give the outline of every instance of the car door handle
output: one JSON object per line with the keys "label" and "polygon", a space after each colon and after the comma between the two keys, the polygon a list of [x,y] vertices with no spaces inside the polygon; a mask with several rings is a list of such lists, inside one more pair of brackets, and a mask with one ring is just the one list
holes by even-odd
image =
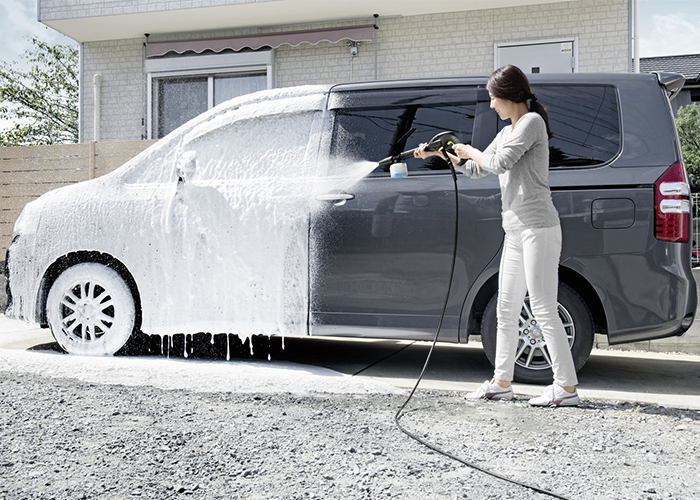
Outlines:
{"label": "car door handle", "polygon": [[320,201],[342,202],[354,199],[356,195],[345,193],[329,193],[317,195],[316,199]]}

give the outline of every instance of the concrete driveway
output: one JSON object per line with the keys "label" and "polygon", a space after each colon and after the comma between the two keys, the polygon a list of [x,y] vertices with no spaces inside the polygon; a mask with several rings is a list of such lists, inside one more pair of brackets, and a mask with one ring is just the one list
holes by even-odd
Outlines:
{"label": "concrete driveway", "polygon": [[[594,350],[588,362],[579,373],[579,393],[584,398],[650,403],[673,407],[700,410],[700,356],[629,351]],[[419,375],[430,348],[430,343],[389,340],[374,340],[327,338],[288,338],[274,338],[261,347],[257,345],[254,356],[330,368],[341,373],[380,380],[402,388],[412,388]],[[492,375],[492,368],[478,343],[463,345],[438,343],[420,387],[440,390],[461,391],[472,391]],[[49,330],[38,328],[0,316],[0,349],[50,349],[55,345]],[[208,334],[187,343],[194,348],[194,356],[226,360],[225,340],[211,344]],[[516,393],[526,395],[540,395],[543,386],[522,384],[515,384]],[[160,339],[154,339],[151,351],[159,355]],[[178,357],[178,342],[175,342],[170,357]]]}
{"label": "concrete driveway", "polygon": [[[700,356],[621,351],[594,350],[588,362],[579,373],[579,392],[582,397],[589,398],[651,403],[666,406],[700,410]],[[330,339],[287,339],[285,341],[285,359],[326,367],[348,374],[379,379],[402,388],[414,387],[430,348],[430,342],[383,341]],[[479,343],[460,345],[438,343],[420,387],[444,390],[469,391],[474,390],[494,373]],[[542,386],[515,383],[515,393],[535,396],[541,394]]]}

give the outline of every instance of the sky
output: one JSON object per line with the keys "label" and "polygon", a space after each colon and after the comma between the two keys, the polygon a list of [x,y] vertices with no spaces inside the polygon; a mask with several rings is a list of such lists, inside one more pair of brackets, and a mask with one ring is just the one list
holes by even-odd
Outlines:
{"label": "sky", "polygon": [[31,46],[29,39],[35,34],[42,40],[53,44],[58,43],[64,44],[75,43],[71,39],[42,24],[37,21],[37,0],[0,0],[0,61],[5,62],[15,61]]}
{"label": "sky", "polygon": [[700,54],[700,0],[640,0],[640,57],[648,57],[693,54]]}
{"label": "sky", "polygon": [[[640,0],[640,51],[642,57],[690,54],[700,53],[700,0]],[[16,61],[29,45],[27,37],[38,35],[42,40],[52,43],[75,43],[70,39],[36,21],[37,0],[0,0],[0,61]]]}

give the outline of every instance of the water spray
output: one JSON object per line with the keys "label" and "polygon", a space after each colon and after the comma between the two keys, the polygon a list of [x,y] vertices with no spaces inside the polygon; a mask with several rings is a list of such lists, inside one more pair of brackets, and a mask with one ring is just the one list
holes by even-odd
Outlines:
{"label": "water spray", "polygon": [[[502,475],[482,467],[442,449],[420,437],[403,427],[400,422],[401,415],[415,393],[426,371],[438,340],[444,318],[453,281],[458,244],[459,222],[459,201],[456,171],[448,153],[454,154],[453,146],[460,143],[454,132],[446,131],[434,136],[426,146],[424,151],[439,152],[450,168],[454,183],[455,203],[455,218],[452,259],[447,290],[436,332],[422,369],[408,397],[395,413],[394,420],[397,426],[403,433],[432,450],[471,468],[496,478],[534,491],[557,499],[568,500],[568,498],[557,494]],[[386,158],[380,161],[379,165],[384,167],[392,165],[414,156],[417,147]],[[467,160],[459,160],[458,165],[462,164]]]}

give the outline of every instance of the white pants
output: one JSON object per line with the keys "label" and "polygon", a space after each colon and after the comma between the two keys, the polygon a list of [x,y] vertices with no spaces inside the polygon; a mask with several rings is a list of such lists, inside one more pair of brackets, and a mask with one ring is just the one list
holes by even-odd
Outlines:
{"label": "white pants", "polygon": [[494,378],[511,382],[513,378],[515,358],[519,340],[519,319],[524,300],[529,290],[531,310],[541,329],[551,358],[555,383],[563,387],[578,385],[576,372],[565,331],[557,311],[558,268],[561,251],[561,229],[559,225],[549,228],[507,230],[500,264],[499,285],[497,309],[497,334]]}

